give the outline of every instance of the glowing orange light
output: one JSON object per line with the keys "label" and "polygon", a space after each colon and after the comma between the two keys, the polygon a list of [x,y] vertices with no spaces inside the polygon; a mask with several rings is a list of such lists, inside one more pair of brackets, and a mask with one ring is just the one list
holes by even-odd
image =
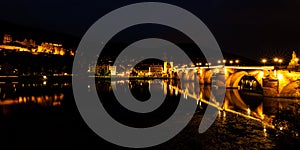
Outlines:
{"label": "glowing orange light", "polygon": [[284,78],[282,74],[280,72],[279,74],[278,72],[277,77],[279,80],[283,80]]}

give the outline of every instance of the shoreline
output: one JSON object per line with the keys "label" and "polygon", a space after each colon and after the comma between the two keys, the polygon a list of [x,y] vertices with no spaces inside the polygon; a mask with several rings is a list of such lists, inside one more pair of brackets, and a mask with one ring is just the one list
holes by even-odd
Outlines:
{"label": "shoreline", "polygon": [[[43,81],[50,82],[72,82],[72,75],[60,76],[47,76],[47,78],[46,79],[41,76],[18,76],[13,75],[9,76],[0,76],[0,84],[5,84],[6,82],[17,83],[22,82],[20,83],[26,82],[24,83],[31,82],[45,82]],[[88,76],[90,77],[94,77],[97,81],[97,79],[112,80],[126,80],[130,79],[147,80],[163,79],[168,80],[181,80],[177,78],[163,77],[149,77],[125,76],[122,77],[118,76]],[[254,96],[266,98],[270,98],[289,99],[295,99],[299,98],[300,101],[300,93],[298,96],[292,95],[283,95],[279,94],[273,95],[265,95],[249,91],[243,91],[243,94],[251,96]],[[236,87],[226,87],[226,90],[238,90],[238,88]],[[202,85],[209,85],[209,83],[205,84],[199,84]],[[191,82],[193,81],[191,80],[190,80]]]}

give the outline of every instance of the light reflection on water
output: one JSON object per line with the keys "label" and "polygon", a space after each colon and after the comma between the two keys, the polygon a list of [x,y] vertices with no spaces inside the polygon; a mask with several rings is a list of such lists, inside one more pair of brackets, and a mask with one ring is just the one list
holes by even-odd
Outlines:
{"label": "light reflection on water", "polygon": [[[252,115],[260,119],[264,119],[264,117],[271,117],[280,111],[285,109],[295,112],[293,113],[298,113],[297,107],[293,107],[293,105],[297,105],[300,101],[296,99],[273,98],[271,97],[262,97],[261,95],[254,93],[241,92],[237,89],[227,89],[223,104],[217,104],[222,106],[224,108],[229,109],[238,110],[247,114]],[[118,86],[123,85],[124,82],[129,82],[130,89],[138,89],[142,93],[147,90],[149,90],[153,85],[156,89],[163,90],[164,94],[174,95],[176,96],[180,94],[178,88],[184,91],[183,95],[186,97],[185,93],[190,93],[201,99],[208,99],[213,96],[211,86],[201,85],[199,89],[195,89],[195,83],[193,82],[188,83],[181,85],[175,81],[170,81],[166,80],[162,82],[160,80],[156,80],[150,83],[149,80],[143,80],[125,81],[112,81],[112,86],[116,86],[117,83]],[[160,87],[156,85],[162,85]],[[111,88],[108,89],[111,90]]]}
{"label": "light reflection on water", "polygon": [[[210,134],[217,134],[211,129],[220,130],[225,133],[228,132],[233,132],[230,130],[237,130],[229,135],[222,135],[230,137],[229,139],[238,139],[238,144],[244,145],[248,145],[247,143],[258,143],[263,145],[253,146],[251,148],[274,148],[282,143],[282,139],[291,139],[284,143],[289,144],[290,141],[294,141],[293,145],[296,141],[300,142],[299,136],[300,130],[300,123],[298,119],[300,118],[300,100],[294,99],[264,97],[254,92],[252,93],[248,91],[246,92],[235,89],[227,89],[223,104],[218,104],[213,101],[216,105],[226,109],[239,112],[244,115],[233,114],[225,111],[219,111],[217,119],[212,128],[207,132],[214,132]],[[182,85],[173,81],[166,80],[162,82],[160,81],[151,82],[142,80],[128,81],[131,88],[134,88],[133,83],[143,87],[138,88],[142,94],[146,89],[156,85],[162,85],[157,89],[163,90],[165,95],[173,95],[177,96],[182,94],[183,98],[189,100],[196,100],[203,99],[207,100],[212,96],[212,90],[210,86],[201,85],[199,89],[195,89],[195,83],[192,82]],[[196,101],[200,109],[200,113],[204,111],[207,105],[200,102],[202,101]],[[242,130],[252,137],[248,139],[247,135],[242,135],[238,131]],[[192,95],[197,98],[188,97],[188,95]],[[251,120],[251,117],[258,119],[256,120]],[[274,126],[274,128],[270,128],[270,126]],[[183,91],[180,94],[179,90]],[[221,149],[223,147],[219,145]],[[211,146],[206,148],[212,148]],[[245,138],[240,137],[245,136]],[[223,141],[218,141],[222,143]]]}
{"label": "light reflection on water", "polygon": [[[207,144],[206,148],[214,148],[215,145],[221,149],[225,142],[229,148],[233,146],[230,140],[233,140],[241,146],[249,145],[249,143],[259,143],[264,145],[253,146],[252,148],[274,148],[281,141],[281,137],[299,141],[299,133],[300,125],[299,120],[294,119],[300,119],[299,114],[299,102],[297,99],[263,98],[258,95],[249,95],[242,93],[236,89],[227,89],[223,104],[216,104],[222,107],[228,109],[237,111],[250,116],[264,120],[272,124],[277,128],[273,129],[270,129],[265,125],[260,122],[255,121],[224,111],[219,111],[217,119],[213,125],[205,135],[208,135],[206,141],[211,142],[215,142],[214,145]],[[66,100],[66,95],[73,94],[64,92],[64,88],[71,88],[71,83],[42,83],[20,83],[0,84],[0,108],[3,110],[1,114],[5,115],[10,112],[9,106],[25,105],[32,106],[41,106],[47,108],[53,108],[60,107],[62,103]],[[131,91],[136,94],[136,98],[143,100],[147,100],[149,93],[149,89],[163,92],[165,95],[176,96],[182,95],[186,100],[208,99],[212,96],[211,87],[209,86],[201,85],[199,89],[195,89],[196,85],[192,82],[181,85],[178,81],[168,80],[128,80],[110,81],[104,80],[106,81],[96,81],[96,86],[99,86],[98,90],[105,92],[110,92],[113,86],[120,87],[125,86],[124,82],[127,82]],[[197,119],[201,118],[205,109],[208,105],[197,100],[198,108],[196,114]],[[197,99],[190,98],[187,93],[191,93],[191,95],[195,95]],[[195,131],[197,131],[198,123],[194,123]],[[200,143],[204,143],[200,137],[201,141],[195,140]],[[184,93],[180,93],[179,89],[184,91]],[[218,134],[217,138],[213,137]],[[87,87],[88,89],[92,87]]]}
{"label": "light reflection on water", "polygon": [[69,83],[59,83],[49,84],[48,85],[46,81],[44,81],[40,83],[20,83],[16,82],[12,83],[4,83],[0,84],[0,107],[2,106],[3,107],[11,105],[34,105],[36,104],[45,107],[55,107],[60,106],[63,100],[64,100],[65,94],[62,90],[62,89],[66,87],[70,87],[72,85]]}

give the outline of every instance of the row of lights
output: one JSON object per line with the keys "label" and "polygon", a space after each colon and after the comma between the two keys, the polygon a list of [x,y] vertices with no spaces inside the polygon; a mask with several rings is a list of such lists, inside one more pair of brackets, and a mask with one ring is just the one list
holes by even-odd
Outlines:
{"label": "row of lights", "polygon": [[[196,63],[196,65],[199,65],[197,66],[202,65],[201,61],[200,63]],[[205,63],[206,67],[208,65],[211,65],[211,63]]]}
{"label": "row of lights", "polygon": [[[235,62],[237,65],[239,62],[239,60],[234,60],[236,61],[232,60],[229,60],[229,63],[232,64]],[[222,63],[223,61],[224,65],[227,61],[226,60],[220,61],[222,60],[218,60],[218,64]]]}
{"label": "row of lights", "polygon": [[[237,60],[229,60],[230,65],[231,64],[236,63],[237,64],[241,61]],[[222,60],[218,60],[217,63],[219,64],[224,63],[224,64],[228,61],[224,59],[225,60],[220,61]],[[196,63],[196,65],[202,65],[201,61],[200,63]],[[211,63],[205,63],[205,65],[211,65]]]}
{"label": "row of lights", "polygon": [[[275,58],[272,60],[276,63],[277,63],[281,64],[283,61],[283,59]],[[264,58],[264,59],[261,60],[261,62],[265,65],[268,60]],[[298,60],[299,59],[295,60],[298,61]]]}

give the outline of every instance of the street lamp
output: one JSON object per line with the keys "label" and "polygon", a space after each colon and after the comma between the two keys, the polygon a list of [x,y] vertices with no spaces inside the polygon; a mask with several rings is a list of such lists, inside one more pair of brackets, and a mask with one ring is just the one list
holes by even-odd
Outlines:
{"label": "street lamp", "polygon": [[281,67],[281,64],[283,61],[284,60],[280,59],[278,61]]}
{"label": "street lamp", "polygon": [[238,64],[239,62],[239,60],[235,60],[235,63]]}
{"label": "street lamp", "polygon": [[276,64],[277,65],[279,59],[278,58],[274,58],[274,61]]}
{"label": "street lamp", "polygon": [[233,64],[233,60],[231,60],[228,62],[232,65]]}
{"label": "street lamp", "polygon": [[225,58],[223,61],[224,65],[226,62]]}
{"label": "street lamp", "polygon": [[222,63],[221,62],[221,60],[218,60],[218,64]]}
{"label": "street lamp", "polygon": [[262,59],[262,62],[265,66],[265,64],[267,61],[267,59]]}
{"label": "street lamp", "polygon": [[202,65],[201,61],[200,63],[196,63],[197,66],[201,66]]}

